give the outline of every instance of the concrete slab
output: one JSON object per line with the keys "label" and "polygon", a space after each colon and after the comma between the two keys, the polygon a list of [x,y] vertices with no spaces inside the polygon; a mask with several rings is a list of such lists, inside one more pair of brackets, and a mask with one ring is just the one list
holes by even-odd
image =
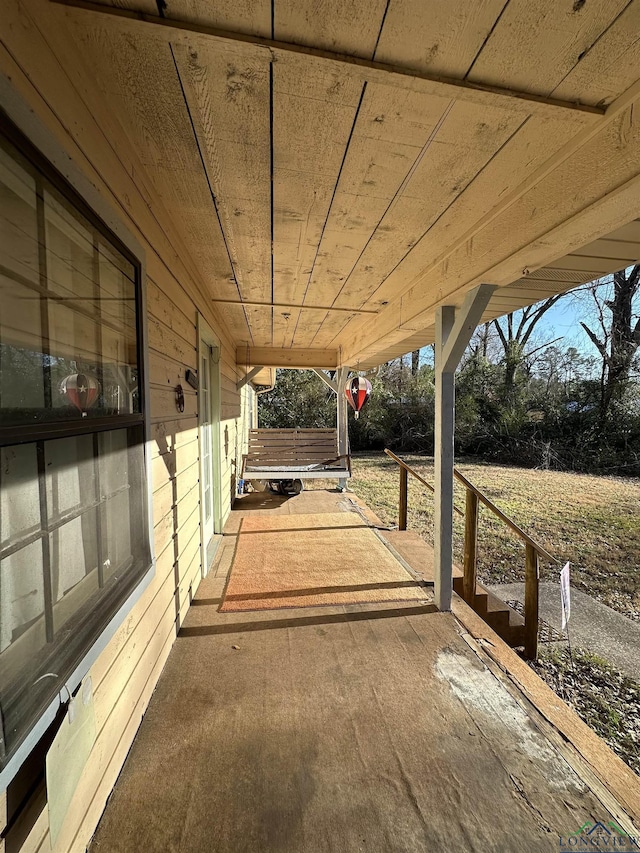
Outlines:
{"label": "concrete slab", "polygon": [[[570,624],[571,640],[573,645],[586,648],[603,657],[622,672],[640,683],[640,624],[631,620],[579,590],[571,589],[571,611]],[[559,585],[543,581],[540,585],[540,617],[554,628],[560,630],[562,613],[561,608]],[[524,583],[519,583],[492,586],[491,589],[504,600],[516,600],[524,603]]]}

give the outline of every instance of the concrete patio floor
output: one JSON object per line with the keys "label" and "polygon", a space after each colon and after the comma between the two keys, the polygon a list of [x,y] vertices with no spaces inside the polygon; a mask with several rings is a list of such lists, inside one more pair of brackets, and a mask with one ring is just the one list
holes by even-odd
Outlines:
{"label": "concrete patio floor", "polygon": [[[353,511],[354,498],[333,491],[310,491],[289,500],[257,492],[238,501],[227,526],[214,568],[200,585],[90,848],[92,853],[152,851],[343,853],[354,851],[559,851],[559,841],[588,823],[623,820],[624,809],[596,779],[568,757],[518,692],[495,672],[495,666],[453,613],[438,613],[432,604],[382,603],[228,613],[219,613],[241,518],[248,513],[287,514]],[[376,517],[360,503],[358,513],[376,525]],[[413,569],[420,554],[412,541]]]}

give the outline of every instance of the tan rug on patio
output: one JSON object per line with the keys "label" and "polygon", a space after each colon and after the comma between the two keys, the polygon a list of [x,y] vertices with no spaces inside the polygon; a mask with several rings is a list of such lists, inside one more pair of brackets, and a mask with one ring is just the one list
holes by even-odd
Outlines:
{"label": "tan rug on patio", "polygon": [[223,612],[380,602],[430,600],[430,594],[416,582],[378,537],[356,513],[336,513],[278,516],[255,516],[243,518],[230,574],[221,608]]}

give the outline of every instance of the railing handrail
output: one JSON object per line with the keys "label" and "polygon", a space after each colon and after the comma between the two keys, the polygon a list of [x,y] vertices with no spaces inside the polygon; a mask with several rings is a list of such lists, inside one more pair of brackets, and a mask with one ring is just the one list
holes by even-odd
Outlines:
{"label": "railing handrail", "polygon": [[[475,494],[477,498],[527,544],[531,546],[540,556],[551,562],[558,563],[558,559],[552,556],[544,547],[539,544],[501,510],[479,489],[466,478],[458,469],[454,467],[454,475],[467,489]],[[431,491],[435,494],[435,488],[423,478],[408,464],[390,450],[385,449],[385,453],[397,463],[404,468]],[[464,516],[464,512],[454,505],[454,509],[459,515]]]}
{"label": "railing handrail", "polygon": [[551,562],[558,563],[559,561],[548,552],[544,547],[539,544],[501,510],[479,489],[470,482],[458,469],[454,468],[454,475],[468,490],[472,491],[485,506],[489,509],[499,518],[515,533],[527,544],[531,546],[539,555]]}
{"label": "railing handrail", "polygon": [[[502,511],[479,489],[470,482],[461,472],[454,468],[454,476],[466,489],[465,513],[462,513],[454,504],[454,508],[465,520],[463,575],[463,585],[462,594],[465,601],[478,612],[476,605],[479,595],[484,595],[486,600],[486,592],[478,594],[477,568],[478,519],[479,503],[483,504],[525,542],[525,583],[524,624],[522,634],[525,658],[537,659],[539,618],[539,556],[556,563],[560,562],[540,545]],[[435,488],[402,459],[386,448],[384,452],[400,466],[400,485],[398,530],[406,530],[408,517],[408,473],[413,476],[435,494]]]}
{"label": "railing handrail", "polygon": [[[385,448],[384,452],[398,464],[402,467],[422,484],[428,488],[435,495],[435,488],[410,466],[399,457],[391,451]],[[464,512],[454,504],[454,509],[460,516],[464,516]]]}

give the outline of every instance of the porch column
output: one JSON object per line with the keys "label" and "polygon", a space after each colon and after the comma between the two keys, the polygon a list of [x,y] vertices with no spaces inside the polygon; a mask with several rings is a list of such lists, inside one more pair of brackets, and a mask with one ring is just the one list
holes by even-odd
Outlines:
{"label": "porch column", "polygon": [[434,536],[435,570],[434,585],[435,603],[439,610],[448,612],[451,608],[453,555],[452,551],[453,521],[454,442],[455,422],[455,371],[476,327],[480,321],[495,286],[482,284],[468,294],[462,307],[458,310],[453,306],[442,306],[436,310],[435,373],[435,419],[434,442],[435,487]]}
{"label": "porch column", "polygon": [[443,351],[454,325],[455,309],[452,305],[436,309],[435,384],[434,473],[435,498],[434,517],[434,544],[435,566],[434,589],[436,606],[442,611],[451,610],[452,580],[453,486],[455,411],[454,401],[455,393],[454,371],[443,370]]}
{"label": "porch column", "polygon": [[[349,452],[348,425],[348,405],[344,390],[349,371],[349,367],[342,367],[337,370],[335,378],[336,388],[337,422],[338,450],[339,454],[346,456]],[[338,488],[345,491],[347,487],[347,479],[343,478],[338,481]]]}

